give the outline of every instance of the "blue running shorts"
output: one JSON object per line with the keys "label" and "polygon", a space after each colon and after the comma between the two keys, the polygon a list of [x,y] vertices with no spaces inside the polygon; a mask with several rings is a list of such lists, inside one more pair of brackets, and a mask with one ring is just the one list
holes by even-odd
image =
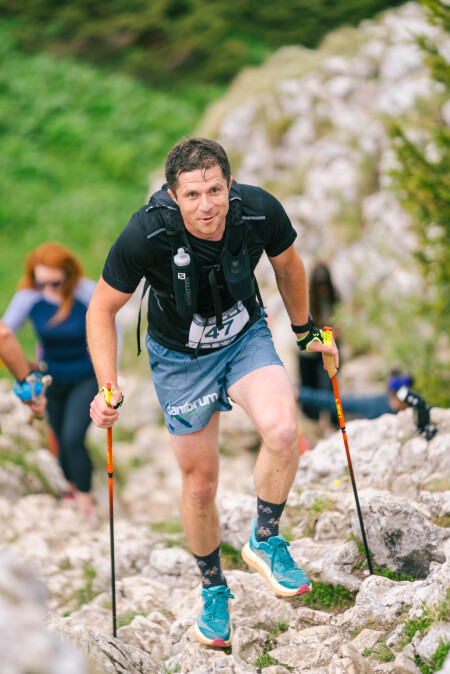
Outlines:
{"label": "blue running shorts", "polygon": [[231,344],[216,351],[191,359],[189,354],[168,349],[158,343],[147,334],[146,341],[153,381],[158,398],[164,413],[165,422],[170,433],[177,435],[187,434],[200,430],[206,426],[215,412],[232,410],[228,400],[227,391],[229,387],[250,372],[268,365],[283,365],[275,350],[271,334],[264,316],[255,323],[239,338]]}

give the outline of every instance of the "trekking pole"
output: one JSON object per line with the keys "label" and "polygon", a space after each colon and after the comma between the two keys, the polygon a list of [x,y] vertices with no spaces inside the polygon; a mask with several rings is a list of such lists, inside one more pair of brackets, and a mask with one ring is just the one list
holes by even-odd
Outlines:
{"label": "trekking pole", "polygon": [[[343,439],[346,452],[348,466],[352,484],[358,517],[370,575],[373,575],[373,570],[363,522],[352,464],[345,425],[345,421],[342,408],[336,376],[337,370],[334,361],[334,356],[331,354],[323,354],[326,368],[329,376],[332,382],[340,428],[342,432]],[[328,327],[323,327],[323,334],[324,344],[332,346],[332,328]]]}
{"label": "trekking pole", "polygon": [[[32,394],[32,398],[31,400],[32,404],[36,404],[41,397],[45,395],[46,389],[51,385],[53,380],[51,375],[46,374],[40,379],[40,383],[42,387],[41,390],[36,393],[36,383],[39,384],[39,380],[34,373],[30,373],[26,378],[26,380],[30,387]],[[28,424],[31,425],[35,419],[42,419],[43,417],[38,415],[37,413],[33,412],[28,421]]]}
{"label": "trekking pole", "polygon": [[[109,505],[110,527],[110,540],[111,562],[111,575],[112,597],[112,610],[113,636],[116,637],[116,606],[115,583],[115,569],[114,546],[114,531],[113,508],[113,463],[112,440],[112,426],[107,429],[108,472],[109,492]],[[113,393],[111,389],[111,385],[109,382],[106,387],[105,398],[106,403],[109,405]]]}
{"label": "trekking pole", "polygon": [[35,390],[36,375],[34,373],[31,373],[26,377],[26,381],[30,386],[32,396],[31,401],[33,405],[37,402],[37,398]]}

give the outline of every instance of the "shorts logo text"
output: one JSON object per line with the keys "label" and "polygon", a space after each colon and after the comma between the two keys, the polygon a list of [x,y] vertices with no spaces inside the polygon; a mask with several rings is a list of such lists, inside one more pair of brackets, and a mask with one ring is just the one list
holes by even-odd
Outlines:
{"label": "shorts logo text", "polygon": [[214,402],[218,400],[218,395],[215,391],[214,393],[206,395],[197,399],[192,402],[186,402],[182,405],[176,406],[170,405],[172,404],[167,404],[166,409],[168,414],[175,417],[186,416],[193,412],[197,409],[203,407],[207,407],[211,406]]}

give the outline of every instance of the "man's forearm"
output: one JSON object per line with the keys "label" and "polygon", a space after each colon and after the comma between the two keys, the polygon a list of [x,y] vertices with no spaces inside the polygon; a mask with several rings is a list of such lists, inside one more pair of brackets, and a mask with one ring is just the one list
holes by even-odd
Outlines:
{"label": "man's forearm", "polygon": [[112,387],[117,389],[117,331],[115,323],[115,317],[108,312],[91,305],[87,313],[86,322],[88,348],[94,368],[98,383],[100,388],[107,383],[111,383]]}
{"label": "man's forearm", "polygon": [[307,323],[309,306],[308,289],[307,280],[303,264],[298,257],[294,265],[284,269],[282,273],[276,273],[277,285],[292,324],[297,325],[302,325]]}

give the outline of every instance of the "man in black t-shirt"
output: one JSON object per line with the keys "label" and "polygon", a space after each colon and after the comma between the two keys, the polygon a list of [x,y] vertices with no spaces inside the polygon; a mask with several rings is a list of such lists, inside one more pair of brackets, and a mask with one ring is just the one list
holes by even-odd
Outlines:
{"label": "man in black t-shirt", "polygon": [[87,315],[88,344],[100,387],[111,381],[115,391],[109,407],[100,391],[91,404],[91,417],[100,428],[109,428],[117,419],[121,393],[117,388],[115,313],[127,302],[143,277],[151,284],[148,308],[148,330],[146,341],[153,380],[183,479],[181,516],[186,537],[202,574],[202,607],[194,626],[195,637],[207,645],[226,647],[231,643],[232,630],[229,614],[230,591],[221,569],[219,527],[215,498],[218,479],[218,434],[219,412],[231,409],[228,398],[246,410],[263,439],[253,477],[257,494],[257,512],[249,542],[242,549],[243,560],[262,574],[278,596],[293,597],[310,591],[310,580],[289,555],[287,542],[279,534],[279,521],[298,466],[298,444],[295,401],[290,381],[276,353],[260,302],[253,272],[263,252],[267,253],[300,348],[334,355],[336,367],[338,363],[337,348],[324,345],[308,314],[308,291],[303,263],[294,249],[295,232],[281,204],[264,190],[234,182],[226,153],[218,143],[200,137],[181,141],[171,150],[166,161],[167,187],[154,195],[147,206],[134,215],[111,249]]}

